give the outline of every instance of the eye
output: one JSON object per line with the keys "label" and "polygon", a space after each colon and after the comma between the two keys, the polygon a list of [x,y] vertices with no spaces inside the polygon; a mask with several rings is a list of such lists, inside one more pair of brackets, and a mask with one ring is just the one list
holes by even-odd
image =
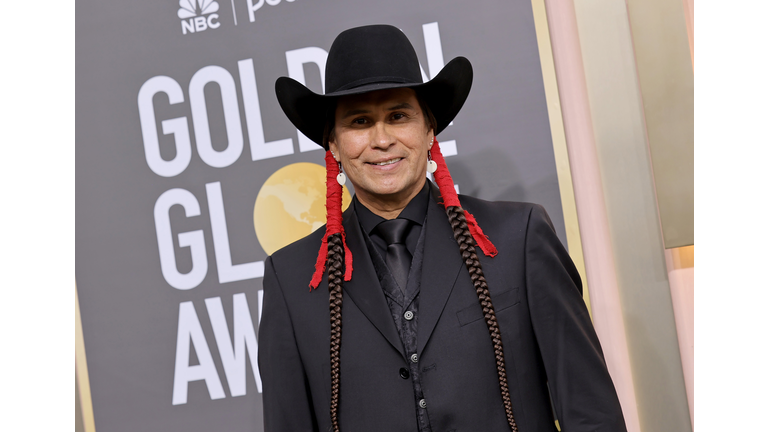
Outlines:
{"label": "eye", "polygon": [[364,117],[361,117],[353,119],[351,123],[355,125],[362,125],[366,124],[367,121],[366,120]]}
{"label": "eye", "polygon": [[397,112],[392,114],[392,119],[395,120],[399,120],[404,118],[407,116],[403,113],[401,112]]}

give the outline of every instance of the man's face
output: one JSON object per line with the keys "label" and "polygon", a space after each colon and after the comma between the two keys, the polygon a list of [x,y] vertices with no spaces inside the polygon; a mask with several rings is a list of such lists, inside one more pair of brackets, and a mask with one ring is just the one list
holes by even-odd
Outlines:
{"label": "man's face", "polygon": [[358,197],[364,204],[405,205],[420,191],[425,181],[428,149],[432,146],[433,132],[426,122],[415,93],[411,88],[381,90],[360,95],[346,96],[339,99],[336,110],[334,131],[328,145],[341,163],[344,171],[353,184]]}

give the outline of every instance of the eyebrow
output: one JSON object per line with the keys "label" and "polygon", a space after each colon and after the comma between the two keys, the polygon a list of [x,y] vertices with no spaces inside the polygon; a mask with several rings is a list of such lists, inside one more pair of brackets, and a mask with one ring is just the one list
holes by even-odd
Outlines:
{"label": "eyebrow", "polygon": [[348,117],[356,115],[369,113],[369,111],[364,109],[351,109],[344,113],[345,114],[341,117],[344,118],[348,118]]}
{"label": "eyebrow", "polygon": [[388,109],[389,111],[401,109],[414,109],[414,107],[408,103],[407,102],[403,102],[393,106]]}
{"label": "eyebrow", "polygon": [[[370,112],[369,110],[356,108],[347,111],[343,114],[342,118],[346,118],[357,115],[362,114],[366,114]],[[387,111],[392,111],[402,109],[415,109],[412,105],[406,102],[403,102],[387,108]]]}

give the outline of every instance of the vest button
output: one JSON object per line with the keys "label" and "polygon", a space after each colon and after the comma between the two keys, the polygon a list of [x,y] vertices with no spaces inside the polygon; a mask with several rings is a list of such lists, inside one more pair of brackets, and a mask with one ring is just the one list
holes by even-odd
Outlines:
{"label": "vest button", "polygon": [[410,356],[410,358],[411,362],[416,363],[418,362],[418,354],[415,353]]}
{"label": "vest button", "polygon": [[404,318],[409,321],[413,319],[414,317],[414,313],[411,311],[406,311],[404,314]]}
{"label": "vest button", "polygon": [[425,399],[420,399],[418,403],[421,408],[424,409],[425,409],[427,405]]}
{"label": "vest button", "polygon": [[408,379],[410,377],[410,373],[408,369],[404,368],[400,368],[399,373],[400,377],[404,379]]}

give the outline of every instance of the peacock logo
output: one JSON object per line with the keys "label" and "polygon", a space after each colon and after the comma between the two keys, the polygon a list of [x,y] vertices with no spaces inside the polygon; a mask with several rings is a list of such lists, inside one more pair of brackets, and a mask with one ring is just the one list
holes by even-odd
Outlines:
{"label": "peacock logo", "polygon": [[217,28],[222,24],[218,21],[219,17],[216,13],[219,9],[219,5],[217,1],[213,0],[180,0],[179,3],[180,8],[176,14],[181,20],[182,30],[183,34],[194,33],[198,33],[206,30],[210,28]]}

